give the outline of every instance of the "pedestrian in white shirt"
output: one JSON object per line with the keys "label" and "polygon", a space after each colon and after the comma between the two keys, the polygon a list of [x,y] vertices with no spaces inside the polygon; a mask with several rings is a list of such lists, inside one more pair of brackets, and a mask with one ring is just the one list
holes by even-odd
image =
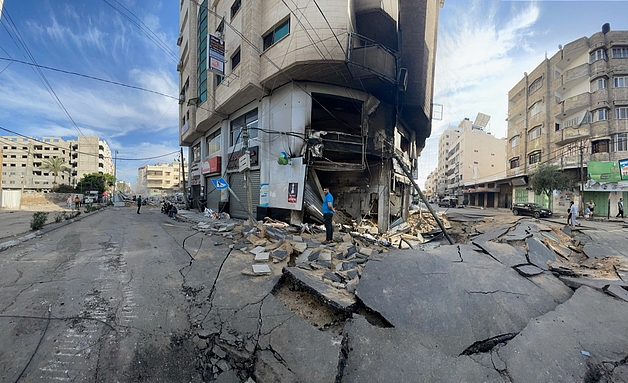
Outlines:
{"label": "pedestrian in white shirt", "polygon": [[571,217],[571,226],[580,226],[580,225],[576,218],[577,218],[578,214],[578,207],[572,200],[571,203],[570,207]]}

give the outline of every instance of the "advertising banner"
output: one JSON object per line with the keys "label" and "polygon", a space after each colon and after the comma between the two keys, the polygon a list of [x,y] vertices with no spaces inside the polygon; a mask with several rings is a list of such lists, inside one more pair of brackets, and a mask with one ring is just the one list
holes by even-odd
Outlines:
{"label": "advertising banner", "polygon": [[224,64],[225,60],[224,56],[225,50],[225,46],[224,41],[217,37],[210,34],[208,41],[209,60],[208,61],[209,68],[208,69],[220,75],[224,75]]}
{"label": "advertising banner", "polygon": [[622,179],[620,173],[620,167],[619,162],[615,161],[591,161],[587,163],[587,167],[590,179],[595,181],[608,183],[611,182],[620,182]]}
{"label": "advertising banner", "polygon": [[619,160],[620,176],[622,180],[628,180],[628,159],[621,159],[623,160]]}

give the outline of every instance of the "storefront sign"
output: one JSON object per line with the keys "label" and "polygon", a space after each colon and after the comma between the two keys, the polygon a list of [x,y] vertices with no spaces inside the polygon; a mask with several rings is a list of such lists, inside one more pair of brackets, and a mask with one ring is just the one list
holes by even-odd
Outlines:
{"label": "storefront sign", "polygon": [[220,155],[215,157],[210,158],[207,160],[203,161],[201,168],[201,173],[204,174],[215,173],[220,171],[221,169],[221,159]]}
{"label": "storefront sign", "polygon": [[[227,169],[231,171],[234,170],[238,170],[240,162],[239,161],[240,157],[244,154],[244,150],[240,148],[240,150],[236,152],[229,156],[229,160],[228,162]],[[259,161],[258,152],[259,147],[255,146],[248,149],[250,158],[250,167],[254,167],[259,165]]]}
{"label": "storefront sign", "polygon": [[224,64],[225,60],[224,56],[225,50],[225,46],[224,41],[213,35],[209,35],[208,43],[209,47],[209,59],[208,63],[209,67],[208,69],[220,75],[224,75]]}
{"label": "storefront sign", "polygon": [[622,180],[620,173],[620,164],[616,161],[591,161],[587,163],[587,170],[589,174],[589,178],[595,181],[608,183],[609,182],[618,182]]}

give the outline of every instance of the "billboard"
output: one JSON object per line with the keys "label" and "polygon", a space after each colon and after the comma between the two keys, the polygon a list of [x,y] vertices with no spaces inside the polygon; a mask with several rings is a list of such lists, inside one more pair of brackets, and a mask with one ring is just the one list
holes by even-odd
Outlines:
{"label": "billboard", "polygon": [[225,50],[225,46],[224,41],[217,37],[209,34],[208,45],[209,56],[208,65],[208,69],[220,75],[224,75],[224,64],[225,60],[224,56]]}
{"label": "billboard", "polygon": [[628,180],[628,159],[621,159],[623,160],[619,160],[619,161],[620,174],[621,180]]}
{"label": "billboard", "polygon": [[[590,179],[599,182],[609,183],[610,182],[620,182],[622,179],[620,172],[620,165],[618,161],[591,161],[587,163],[587,168]],[[626,165],[628,167],[628,159]],[[626,178],[628,180],[628,173]]]}

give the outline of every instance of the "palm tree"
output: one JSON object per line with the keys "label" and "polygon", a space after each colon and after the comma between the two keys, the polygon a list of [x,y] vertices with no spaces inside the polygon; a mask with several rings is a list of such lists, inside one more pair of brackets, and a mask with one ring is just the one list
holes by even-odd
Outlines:
{"label": "palm tree", "polygon": [[65,159],[58,157],[53,157],[45,160],[39,168],[44,169],[51,170],[54,176],[53,181],[53,189],[56,184],[56,180],[59,172],[68,172],[71,170],[64,165]]}

